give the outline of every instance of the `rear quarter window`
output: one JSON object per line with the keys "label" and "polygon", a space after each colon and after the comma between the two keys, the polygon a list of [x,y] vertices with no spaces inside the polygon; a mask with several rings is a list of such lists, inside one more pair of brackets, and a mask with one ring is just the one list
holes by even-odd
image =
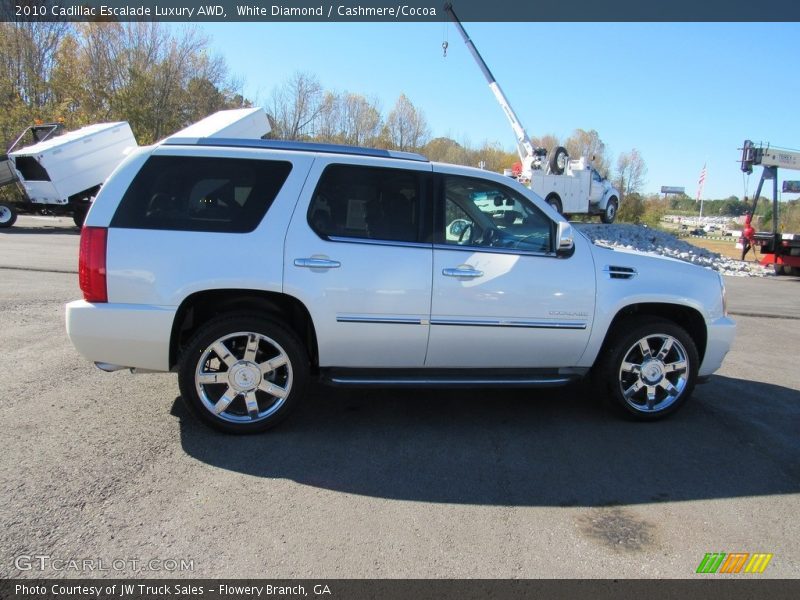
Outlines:
{"label": "rear quarter window", "polygon": [[292,167],[291,162],[261,160],[203,157],[167,156],[154,156],[149,158],[132,182],[122,199],[111,221],[111,227],[145,229],[243,233],[253,231],[261,221],[287,179]]}

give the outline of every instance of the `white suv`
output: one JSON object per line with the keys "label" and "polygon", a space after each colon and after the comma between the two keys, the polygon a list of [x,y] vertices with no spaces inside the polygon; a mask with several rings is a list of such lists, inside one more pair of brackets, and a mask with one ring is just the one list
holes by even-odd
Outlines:
{"label": "white suv", "polygon": [[302,398],[313,376],[331,384],[361,386],[554,386],[594,373],[615,405],[638,419],[654,419],[673,412],[688,399],[696,382],[717,370],[734,338],[735,325],[726,315],[723,281],[718,274],[689,264],[594,246],[530,190],[506,177],[475,169],[431,162],[419,155],[350,147],[270,141],[199,138],[169,140],[130,155],[105,184],[89,212],[81,238],[79,278],[84,299],[67,304],[67,330],[76,349],[103,370],[177,371],[183,399],[204,422],[231,433],[261,431],[281,421]]}

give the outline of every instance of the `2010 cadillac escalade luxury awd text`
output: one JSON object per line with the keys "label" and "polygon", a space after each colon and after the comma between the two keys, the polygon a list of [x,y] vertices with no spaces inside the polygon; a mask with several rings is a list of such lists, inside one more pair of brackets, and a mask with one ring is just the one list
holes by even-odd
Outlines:
{"label": "2010 cadillac escalade luxury awd text", "polygon": [[89,213],[81,237],[79,273],[84,299],[67,304],[67,330],[75,347],[102,370],[177,371],[182,395],[193,412],[208,424],[230,432],[261,431],[281,421],[302,398],[312,376],[339,385],[414,386],[544,386],[564,384],[592,373],[607,395],[622,412],[645,421],[673,413],[691,394],[696,382],[718,369],[733,340],[736,325],[726,315],[724,285],[718,273],[680,262],[594,246],[532,192],[508,178],[480,170],[430,162],[418,155],[349,147],[253,140],[173,138],[131,154],[105,184]]}

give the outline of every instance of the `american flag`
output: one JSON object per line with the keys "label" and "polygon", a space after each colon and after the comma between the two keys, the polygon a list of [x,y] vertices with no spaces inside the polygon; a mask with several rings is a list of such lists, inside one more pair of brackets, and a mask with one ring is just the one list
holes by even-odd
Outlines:
{"label": "american flag", "polygon": [[705,163],[699,175],[698,183],[698,187],[697,192],[696,201],[700,201],[703,192],[707,171]]}

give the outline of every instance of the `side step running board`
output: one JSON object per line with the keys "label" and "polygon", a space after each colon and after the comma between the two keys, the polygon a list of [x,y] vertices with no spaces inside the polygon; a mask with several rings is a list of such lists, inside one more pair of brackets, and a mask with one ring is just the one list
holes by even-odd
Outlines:
{"label": "side step running board", "polygon": [[519,375],[491,374],[476,375],[430,374],[379,373],[357,372],[350,373],[333,370],[326,370],[321,373],[321,381],[327,385],[347,387],[415,387],[422,388],[437,387],[450,388],[481,387],[485,388],[496,387],[542,388],[564,386],[582,377],[578,374]]}

